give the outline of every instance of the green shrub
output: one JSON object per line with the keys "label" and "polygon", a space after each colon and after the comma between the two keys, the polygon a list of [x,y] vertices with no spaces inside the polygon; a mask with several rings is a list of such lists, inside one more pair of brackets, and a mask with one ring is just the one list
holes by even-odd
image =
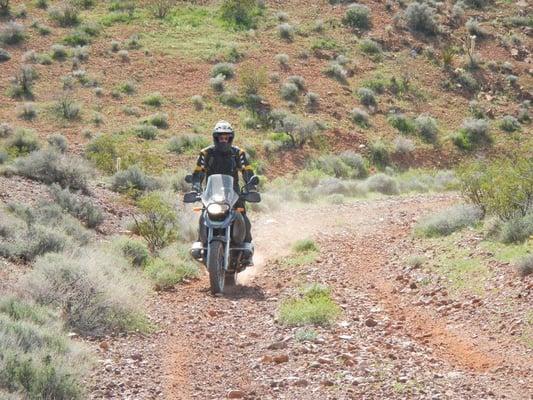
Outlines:
{"label": "green shrub", "polygon": [[359,47],[362,52],[369,55],[379,55],[382,53],[382,49],[380,45],[378,43],[371,39],[364,39],[359,43]]}
{"label": "green shrub", "polygon": [[354,123],[358,125],[363,128],[367,128],[370,127],[369,116],[367,112],[363,110],[358,108],[355,108],[351,111],[350,116],[350,120]]}
{"label": "green shrub", "polygon": [[415,145],[413,141],[410,139],[408,139],[403,136],[398,136],[398,137],[394,139],[393,143],[394,149],[394,153],[399,154],[405,155],[410,153],[415,149]]}
{"label": "green shrub", "polygon": [[17,109],[18,117],[26,120],[30,121],[36,118],[37,116],[37,109],[34,103],[25,103],[18,107]]}
{"label": "green shrub", "polygon": [[465,71],[461,71],[455,78],[458,84],[465,88],[467,90],[471,92],[475,92],[479,90],[480,86],[479,83],[473,75],[469,72]]}
{"label": "green shrub", "polygon": [[173,258],[154,258],[147,266],[145,270],[147,274],[152,280],[157,290],[167,290],[186,279],[198,277],[198,268],[194,265],[192,263],[189,257],[177,256],[179,257],[174,256]]}
{"label": "green shrub", "polygon": [[141,48],[140,38],[138,34],[132,34],[125,42],[125,46],[130,50],[136,50]]}
{"label": "green shrub", "polygon": [[308,111],[311,112],[316,112],[318,109],[320,105],[320,95],[314,92],[308,92],[305,98],[306,100],[305,105]]}
{"label": "green shrub", "polygon": [[297,101],[300,92],[298,86],[293,83],[287,82],[282,85],[282,86],[280,90],[280,94],[283,99],[287,101]]}
{"label": "green shrub", "polygon": [[225,76],[221,74],[218,75],[212,78],[210,78],[209,83],[211,88],[216,92],[223,92],[225,88]]}
{"label": "green shrub", "polygon": [[222,63],[218,63],[212,68],[211,72],[211,76],[214,77],[221,75],[226,79],[230,79],[234,77],[235,75],[235,65],[231,63],[223,62]]}
{"label": "green shrub", "polygon": [[521,243],[527,241],[533,234],[533,213],[529,213],[524,216],[519,216],[509,219],[503,223],[500,229],[499,236],[499,240],[504,243]]}
{"label": "green shrub", "polygon": [[242,68],[240,72],[240,82],[241,92],[246,96],[258,95],[265,87],[267,84],[267,73],[265,67],[253,67],[249,65]]}
{"label": "green shrub", "polygon": [[4,164],[8,161],[9,157],[8,153],[4,150],[0,148],[0,165]]}
{"label": "green shrub", "polygon": [[61,27],[68,27],[73,26],[79,24],[80,20],[79,15],[79,11],[77,7],[70,3],[64,3],[49,9],[49,17],[54,21]]}
{"label": "green shrub", "polygon": [[47,138],[47,141],[49,145],[57,150],[62,153],[66,153],[66,152],[68,148],[68,142],[66,138],[63,135],[59,134],[53,134]]}
{"label": "green shrub", "polygon": [[533,274],[533,254],[529,254],[517,261],[515,265],[515,268],[520,276],[524,277]]}
{"label": "green shrub", "polygon": [[163,104],[164,100],[163,96],[158,92],[153,92],[144,98],[143,103],[144,104],[155,107],[159,107]]}
{"label": "green shrub", "polygon": [[[6,143],[6,149],[15,156],[25,155],[37,150],[40,148],[40,144],[34,131],[29,129],[17,129],[14,134]],[[9,131],[6,132],[9,134]]]}
{"label": "green shrub", "polygon": [[302,291],[301,297],[288,299],[282,302],[278,314],[278,319],[282,324],[292,326],[315,325],[330,325],[333,321],[340,313],[340,309],[335,303],[331,297],[329,289],[321,285],[313,284]]}
{"label": "green shrub", "polygon": [[122,83],[117,86],[117,90],[122,93],[130,95],[134,94],[136,91],[136,89],[135,82],[131,81],[127,81]]}
{"label": "green shrub", "polygon": [[242,29],[249,29],[255,27],[256,22],[256,18],[260,13],[257,0],[223,0],[220,10],[222,19],[231,25],[235,26]]}
{"label": "green shrub", "polygon": [[488,36],[488,32],[483,29],[475,19],[471,18],[466,22],[465,27],[467,31],[468,31],[470,35],[473,35],[480,39],[486,38]]}
{"label": "green shrub", "polygon": [[137,166],[133,165],[126,170],[117,172],[113,177],[112,184],[112,190],[121,193],[125,193],[135,198],[141,195],[142,192],[151,191],[159,188],[159,183],[153,178],[147,175]]}
{"label": "green shrub", "polygon": [[377,104],[377,102],[375,94],[373,90],[365,87],[361,87],[363,88],[358,89],[357,94],[362,104],[368,107],[375,107]]}
{"label": "green shrub", "polygon": [[204,109],[205,105],[203,97],[200,95],[195,95],[191,97],[191,101],[196,111],[201,111]]}
{"label": "green shrub", "polygon": [[60,117],[67,120],[76,120],[80,118],[82,109],[82,105],[78,103],[68,96],[62,96],[57,102],[54,107],[55,113]]}
{"label": "green shrub", "polygon": [[402,114],[391,114],[387,119],[390,125],[396,129],[400,132],[406,134],[413,133],[415,130],[415,125],[414,121],[410,118]]}
{"label": "green shrub", "polygon": [[0,123],[0,138],[5,138],[9,137],[14,133],[14,129],[12,128],[10,124],[6,123],[2,122],[4,123]]}
{"label": "green shrub", "polygon": [[429,216],[418,223],[415,228],[415,232],[421,236],[429,237],[446,236],[451,234],[466,227],[475,225],[480,221],[483,216],[482,212],[478,207],[471,205],[460,204]]}
{"label": "green shrub", "polygon": [[325,174],[339,178],[365,178],[368,174],[368,172],[363,158],[359,154],[347,151],[337,156],[333,155],[322,156],[310,162],[311,168],[324,172]]}
{"label": "green shrub", "polygon": [[493,0],[464,0],[464,4],[468,6],[469,7],[480,9],[482,9],[493,3]]}
{"label": "green shrub", "polygon": [[428,35],[436,35],[439,31],[439,27],[436,19],[435,10],[425,3],[413,2],[405,9],[404,15],[407,25],[411,30]]}
{"label": "green shrub", "polygon": [[150,259],[150,254],[147,247],[145,243],[141,241],[132,239],[124,239],[119,241],[118,245],[124,257],[135,267],[145,267],[148,263]]}
{"label": "green shrub", "polygon": [[458,147],[464,150],[473,150],[478,146],[484,144],[489,144],[493,141],[489,135],[490,126],[488,121],[484,119],[466,119],[463,123],[461,128],[457,134],[452,137],[452,142]]}
{"label": "green shrub", "polygon": [[313,252],[317,252],[318,248],[314,241],[311,239],[304,239],[297,241],[293,246],[293,250],[298,253]]}
{"label": "green shrub", "polygon": [[99,135],[90,141],[85,148],[85,157],[90,160],[100,169],[109,173],[113,172],[115,168],[115,162],[118,155],[117,142],[116,138],[110,135]]}
{"label": "green shrub", "polygon": [[83,160],[76,156],[70,156],[62,154],[53,149],[45,149],[43,150],[35,151],[25,157],[17,159],[14,165],[16,173],[31,179],[43,182],[48,184],[57,183],[64,188],[70,188],[74,190],[81,190],[86,193],[88,190],[88,183],[91,171]]}
{"label": "green shrub", "polygon": [[359,4],[353,4],[348,8],[344,17],[342,21],[344,25],[345,25],[353,29],[358,29],[365,30],[370,29],[371,25],[371,14],[370,10],[367,6]]}
{"label": "green shrub", "polygon": [[169,124],[168,123],[168,114],[164,113],[157,113],[148,117],[145,121],[147,123],[158,128],[162,128],[163,129],[168,128]]}
{"label": "green shrub", "polygon": [[146,240],[151,251],[155,251],[164,247],[176,239],[177,235],[177,219],[175,210],[159,193],[152,193],[141,198],[138,203],[139,212],[140,214],[134,217],[136,232]]}
{"label": "green shrub", "polygon": [[66,47],[62,45],[58,44],[54,44],[51,48],[51,53],[52,53],[51,57],[55,60],[64,60],[68,55],[68,53]]}
{"label": "green shrub", "polygon": [[[123,63],[129,62],[130,58],[129,57],[129,52],[126,50],[121,50],[117,52],[117,55]],[[146,102],[147,100],[145,99],[144,103],[146,104],[153,105]],[[160,106],[160,104],[154,106],[158,107]],[[155,101],[157,104],[157,100],[154,99],[154,103]],[[148,101],[150,101],[149,99]]]}
{"label": "green shrub", "polygon": [[381,139],[376,141],[372,142],[368,145],[370,153],[370,158],[372,163],[378,167],[383,168],[388,165],[390,160],[388,147]]}
{"label": "green shrub", "polygon": [[395,179],[385,174],[379,173],[378,174],[370,176],[365,183],[368,190],[372,192],[376,192],[381,193],[387,195],[396,195],[400,193],[398,185]]}
{"label": "green shrub", "polygon": [[104,215],[102,210],[97,206],[93,204],[93,201],[83,197],[80,194],[76,195],[72,194],[68,189],[62,189],[59,185],[53,184],[50,188],[50,193],[56,204],[57,204],[64,210],[76,218],[84,222],[85,225],[89,228],[95,228],[101,224],[104,220]]}
{"label": "green shrub", "polygon": [[3,62],[9,61],[11,58],[11,57],[10,53],[6,50],[2,48],[0,48],[0,63]]}
{"label": "green shrub", "polygon": [[12,79],[10,87],[8,89],[8,95],[13,98],[33,98],[33,88],[34,82],[37,77],[37,73],[33,67],[28,65],[23,65],[13,79]]}
{"label": "green shrub", "polygon": [[184,134],[186,135],[177,136],[173,137],[169,142],[168,147],[169,150],[177,154],[180,154],[191,151],[197,151],[203,148],[208,146],[210,142],[206,137],[194,134]]}
{"label": "green shrub", "polygon": [[282,54],[277,54],[275,57],[275,59],[278,63],[283,69],[288,69],[289,67],[289,57],[287,54],[281,53]]}
{"label": "green shrub", "polygon": [[141,124],[137,126],[134,129],[135,134],[139,137],[148,140],[152,140],[156,138],[158,133],[158,130],[156,126],[145,124]]}
{"label": "green shrub", "polygon": [[283,39],[290,42],[293,41],[294,37],[294,27],[288,23],[283,23],[277,26],[277,28],[279,36]]}
{"label": "green shrub", "polygon": [[506,132],[512,132],[516,131],[520,129],[520,123],[517,118],[513,117],[514,116],[507,115],[502,118],[499,123],[499,127]]}
{"label": "green shrub", "polygon": [[420,137],[425,141],[429,143],[433,143],[437,141],[439,131],[436,119],[432,118],[431,116],[425,115],[421,115],[416,118],[414,122],[416,130]]}
{"label": "green shrub", "polygon": [[145,291],[145,286],[128,271],[127,261],[116,254],[111,254],[95,248],[85,248],[74,255],[60,254],[48,254],[37,260],[32,271],[26,276],[21,285],[22,289],[38,303],[52,306],[62,310],[67,327],[84,335],[101,335],[137,329],[146,330],[148,324],[142,314],[142,301]]}
{"label": "green shrub", "polygon": [[11,45],[17,44],[21,42],[25,39],[25,33],[24,26],[18,23],[13,21],[9,21],[0,27],[0,43],[4,44]]}
{"label": "green shrub", "polygon": [[328,66],[325,71],[324,71],[327,76],[334,79],[343,84],[346,84],[347,82],[348,73],[344,67],[340,64],[338,62],[334,61],[329,63]]}

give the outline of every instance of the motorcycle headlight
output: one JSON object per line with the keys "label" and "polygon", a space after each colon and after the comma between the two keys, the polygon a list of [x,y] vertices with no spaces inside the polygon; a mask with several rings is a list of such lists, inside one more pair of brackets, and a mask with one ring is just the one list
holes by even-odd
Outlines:
{"label": "motorcycle headlight", "polygon": [[207,208],[207,212],[212,215],[221,215],[225,214],[229,209],[229,206],[226,204],[212,203],[214,204],[210,204]]}

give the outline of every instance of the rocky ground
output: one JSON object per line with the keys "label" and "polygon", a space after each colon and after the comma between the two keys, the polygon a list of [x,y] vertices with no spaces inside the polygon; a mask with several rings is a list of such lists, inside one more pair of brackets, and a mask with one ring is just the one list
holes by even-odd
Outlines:
{"label": "rocky ground", "polygon": [[[258,216],[254,229],[258,250],[256,267],[240,277],[240,284],[233,293],[220,297],[210,296],[206,276],[178,287],[173,291],[158,294],[151,306],[153,319],[160,329],[153,335],[111,338],[93,343],[99,354],[99,363],[92,380],[92,398],[149,399],[209,399],[232,398],[263,399],[371,399],[394,398],[446,399],[533,398],[533,351],[508,330],[522,328],[513,311],[527,309],[531,296],[532,280],[519,280],[509,268],[494,275],[492,284],[497,285],[507,294],[507,316],[501,319],[506,329],[491,329],[487,317],[500,311],[502,298],[481,298],[466,294],[450,296],[442,280],[434,279],[431,284],[421,285],[428,272],[405,265],[405,259],[416,250],[410,227],[423,215],[456,200],[449,195],[399,197],[334,206],[314,206]],[[307,282],[327,283],[343,313],[331,327],[314,327],[317,336],[306,341],[303,328],[289,328],[276,323],[279,303]],[[321,248],[318,258],[307,265],[289,267],[286,262],[292,241],[312,236]]]}

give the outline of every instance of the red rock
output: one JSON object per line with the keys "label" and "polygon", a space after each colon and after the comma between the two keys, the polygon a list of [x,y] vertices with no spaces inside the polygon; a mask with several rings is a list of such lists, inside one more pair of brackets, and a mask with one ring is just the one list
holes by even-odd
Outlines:
{"label": "red rock", "polygon": [[279,354],[281,355],[277,355],[272,358],[274,362],[278,364],[288,362],[289,360],[289,356],[286,354]]}
{"label": "red rock", "polygon": [[246,395],[245,394],[243,391],[239,390],[230,390],[227,394],[227,398],[230,399],[235,399],[242,398]]}
{"label": "red rock", "polygon": [[99,346],[102,351],[108,351],[110,347],[109,343],[107,341],[104,341],[100,342]]}

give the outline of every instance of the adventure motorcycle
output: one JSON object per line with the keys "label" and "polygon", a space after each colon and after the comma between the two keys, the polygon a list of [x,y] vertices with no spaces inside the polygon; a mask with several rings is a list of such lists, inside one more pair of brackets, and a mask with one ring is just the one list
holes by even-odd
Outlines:
{"label": "adventure motorcycle", "polygon": [[[248,189],[258,184],[259,178],[255,175],[242,187],[239,194],[234,189],[234,181],[232,176],[217,174],[209,176],[205,190],[201,194],[195,191],[186,193],[184,197],[184,203],[202,202],[202,206],[194,210],[202,212],[200,226],[200,241],[193,243],[191,254],[194,258],[205,265],[209,273],[211,292],[215,294],[224,292],[225,286],[234,285],[238,273],[244,270],[247,266],[242,262],[243,258],[252,258],[254,249],[252,245],[244,242],[246,231],[245,221],[241,213],[245,209],[236,207],[238,200],[257,203],[261,201],[260,193]],[[188,175],[186,179],[187,183],[192,183],[192,176]]]}

